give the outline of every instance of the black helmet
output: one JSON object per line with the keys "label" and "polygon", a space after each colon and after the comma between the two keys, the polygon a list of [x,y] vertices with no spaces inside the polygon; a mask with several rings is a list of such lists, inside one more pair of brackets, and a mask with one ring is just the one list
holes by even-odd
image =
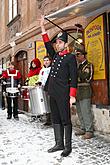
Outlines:
{"label": "black helmet", "polygon": [[66,44],[68,41],[68,36],[66,31],[63,31],[61,32],[57,35],[56,40],[59,39],[65,42]]}

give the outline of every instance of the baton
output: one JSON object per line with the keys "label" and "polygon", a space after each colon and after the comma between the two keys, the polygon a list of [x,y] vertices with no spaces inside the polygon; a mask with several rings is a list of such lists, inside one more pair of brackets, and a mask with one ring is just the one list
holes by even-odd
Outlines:
{"label": "baton", "polygon": [[[65,29],[64,31],[61,27],[50,20],[48,18],[44,17],[45,20],[46,18],[46,20],[54,25],[64,32],[65,32]],[[79,43],[79,44],[84,46],[84,44],[79,42],[78,40],[66,31],[66,32],[69,36]]]}

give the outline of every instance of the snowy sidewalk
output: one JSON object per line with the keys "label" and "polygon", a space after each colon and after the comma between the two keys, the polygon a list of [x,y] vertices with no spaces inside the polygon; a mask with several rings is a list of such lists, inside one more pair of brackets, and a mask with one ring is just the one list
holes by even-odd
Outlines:
{"label": "snowy sidewalk", "polygon": [[35,122],[31,123],[29,121],[29,117],[23,114],[19,114],[19,121],[13,120],[15,119],[8,120],[6,119],[7,113],[6,115],[6,110],[4,111],[0,110],[0,165],[109,165],[110,163],[110,143],[104,140],[103,137],[96,137],[90,140],[82,140],[81,137],[77,137],[74,135],[74,131],[73,129],[72,145],[73,149],[71,155],[66,158],[62,158],[59,154],[63,151],[59,151],[54,153],[48,153],[47,150],[54,145],[54,141],[53,130],[51,127],[47,128],[42,126],[42,123]]}

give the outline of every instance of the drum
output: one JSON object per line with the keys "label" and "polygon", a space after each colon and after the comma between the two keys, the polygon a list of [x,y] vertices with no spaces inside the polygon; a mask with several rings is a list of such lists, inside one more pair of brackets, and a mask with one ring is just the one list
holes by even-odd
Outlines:
{"label": "drum", "polygon": [[43,90],[41,86],[36,86],[38,87],[29,88],[30,102],[31,110],[32,114],[37,115],[35,116],[39,115],[42,115],[50,112],[50,110],[47,103],[47,98],[44,91]]}
{"label": "drum", "polygon": [[14,98],[19,96],[19,92],[18,88],[6,88],[6,96],[9,97]]}

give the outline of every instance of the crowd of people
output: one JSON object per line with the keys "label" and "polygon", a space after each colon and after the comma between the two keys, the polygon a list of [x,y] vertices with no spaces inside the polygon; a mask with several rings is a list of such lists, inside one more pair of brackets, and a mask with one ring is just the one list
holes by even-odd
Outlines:
{"label": "crowd of people", "polygon": [[[45,29],[44,21],[44,17],[41,15],[40,24],[41,30],[42,32],[42,36],[48,55],[43,58],[43,67],[41,67],[41,61],[37,58],[33,59],[30,64],[29,72],[26,81],[26,85],[37,87],[35,86],[41,86],[46,95],[49,111],[46,115],[46,121],[45,125],[52,125],[54,132],[55,141],[55,145],[48,150],[49,153],[55,152],[61,150],[62,150],[61,156],[65,157],[69,155],[72,151],[72,130],[71,111],[71,107],[76,104],[77,113],[79,118],[80,124],[80,130],[74,134],[77,136],[81,136],[85,139],[89,139],[94,137],[93,118],[91,107],[91,98],[92,94],[91,87],[91,82],[93,75],[93,68],[92,64],[88,62],[86,58],[87,52],[81,49],[76,48],[74,53],[70,53],[68,47],[68,35],[65,30],[61,32],[57,35],[55,43],[57,44],[55,50],[50,41],[47,33]],[[6,71],[3,72],[2,76],[3,82],[3,86],[6,86],[4,91],[8,94],[6,95],[7,101],[7,119],[11,119],[13,114],[14,119],[19,119],[18,114],[18,95],[19,91],[15,91],[13,98],[13,93],[10,94],[9,88],[13,88],[16,90],[21,88],[21,75],[19,71],[15,68],[15,64],[11,61]],[[5,106],[3,101],[3,110]],[[12,97],[13,99],[13,105],[12,102]]]}

